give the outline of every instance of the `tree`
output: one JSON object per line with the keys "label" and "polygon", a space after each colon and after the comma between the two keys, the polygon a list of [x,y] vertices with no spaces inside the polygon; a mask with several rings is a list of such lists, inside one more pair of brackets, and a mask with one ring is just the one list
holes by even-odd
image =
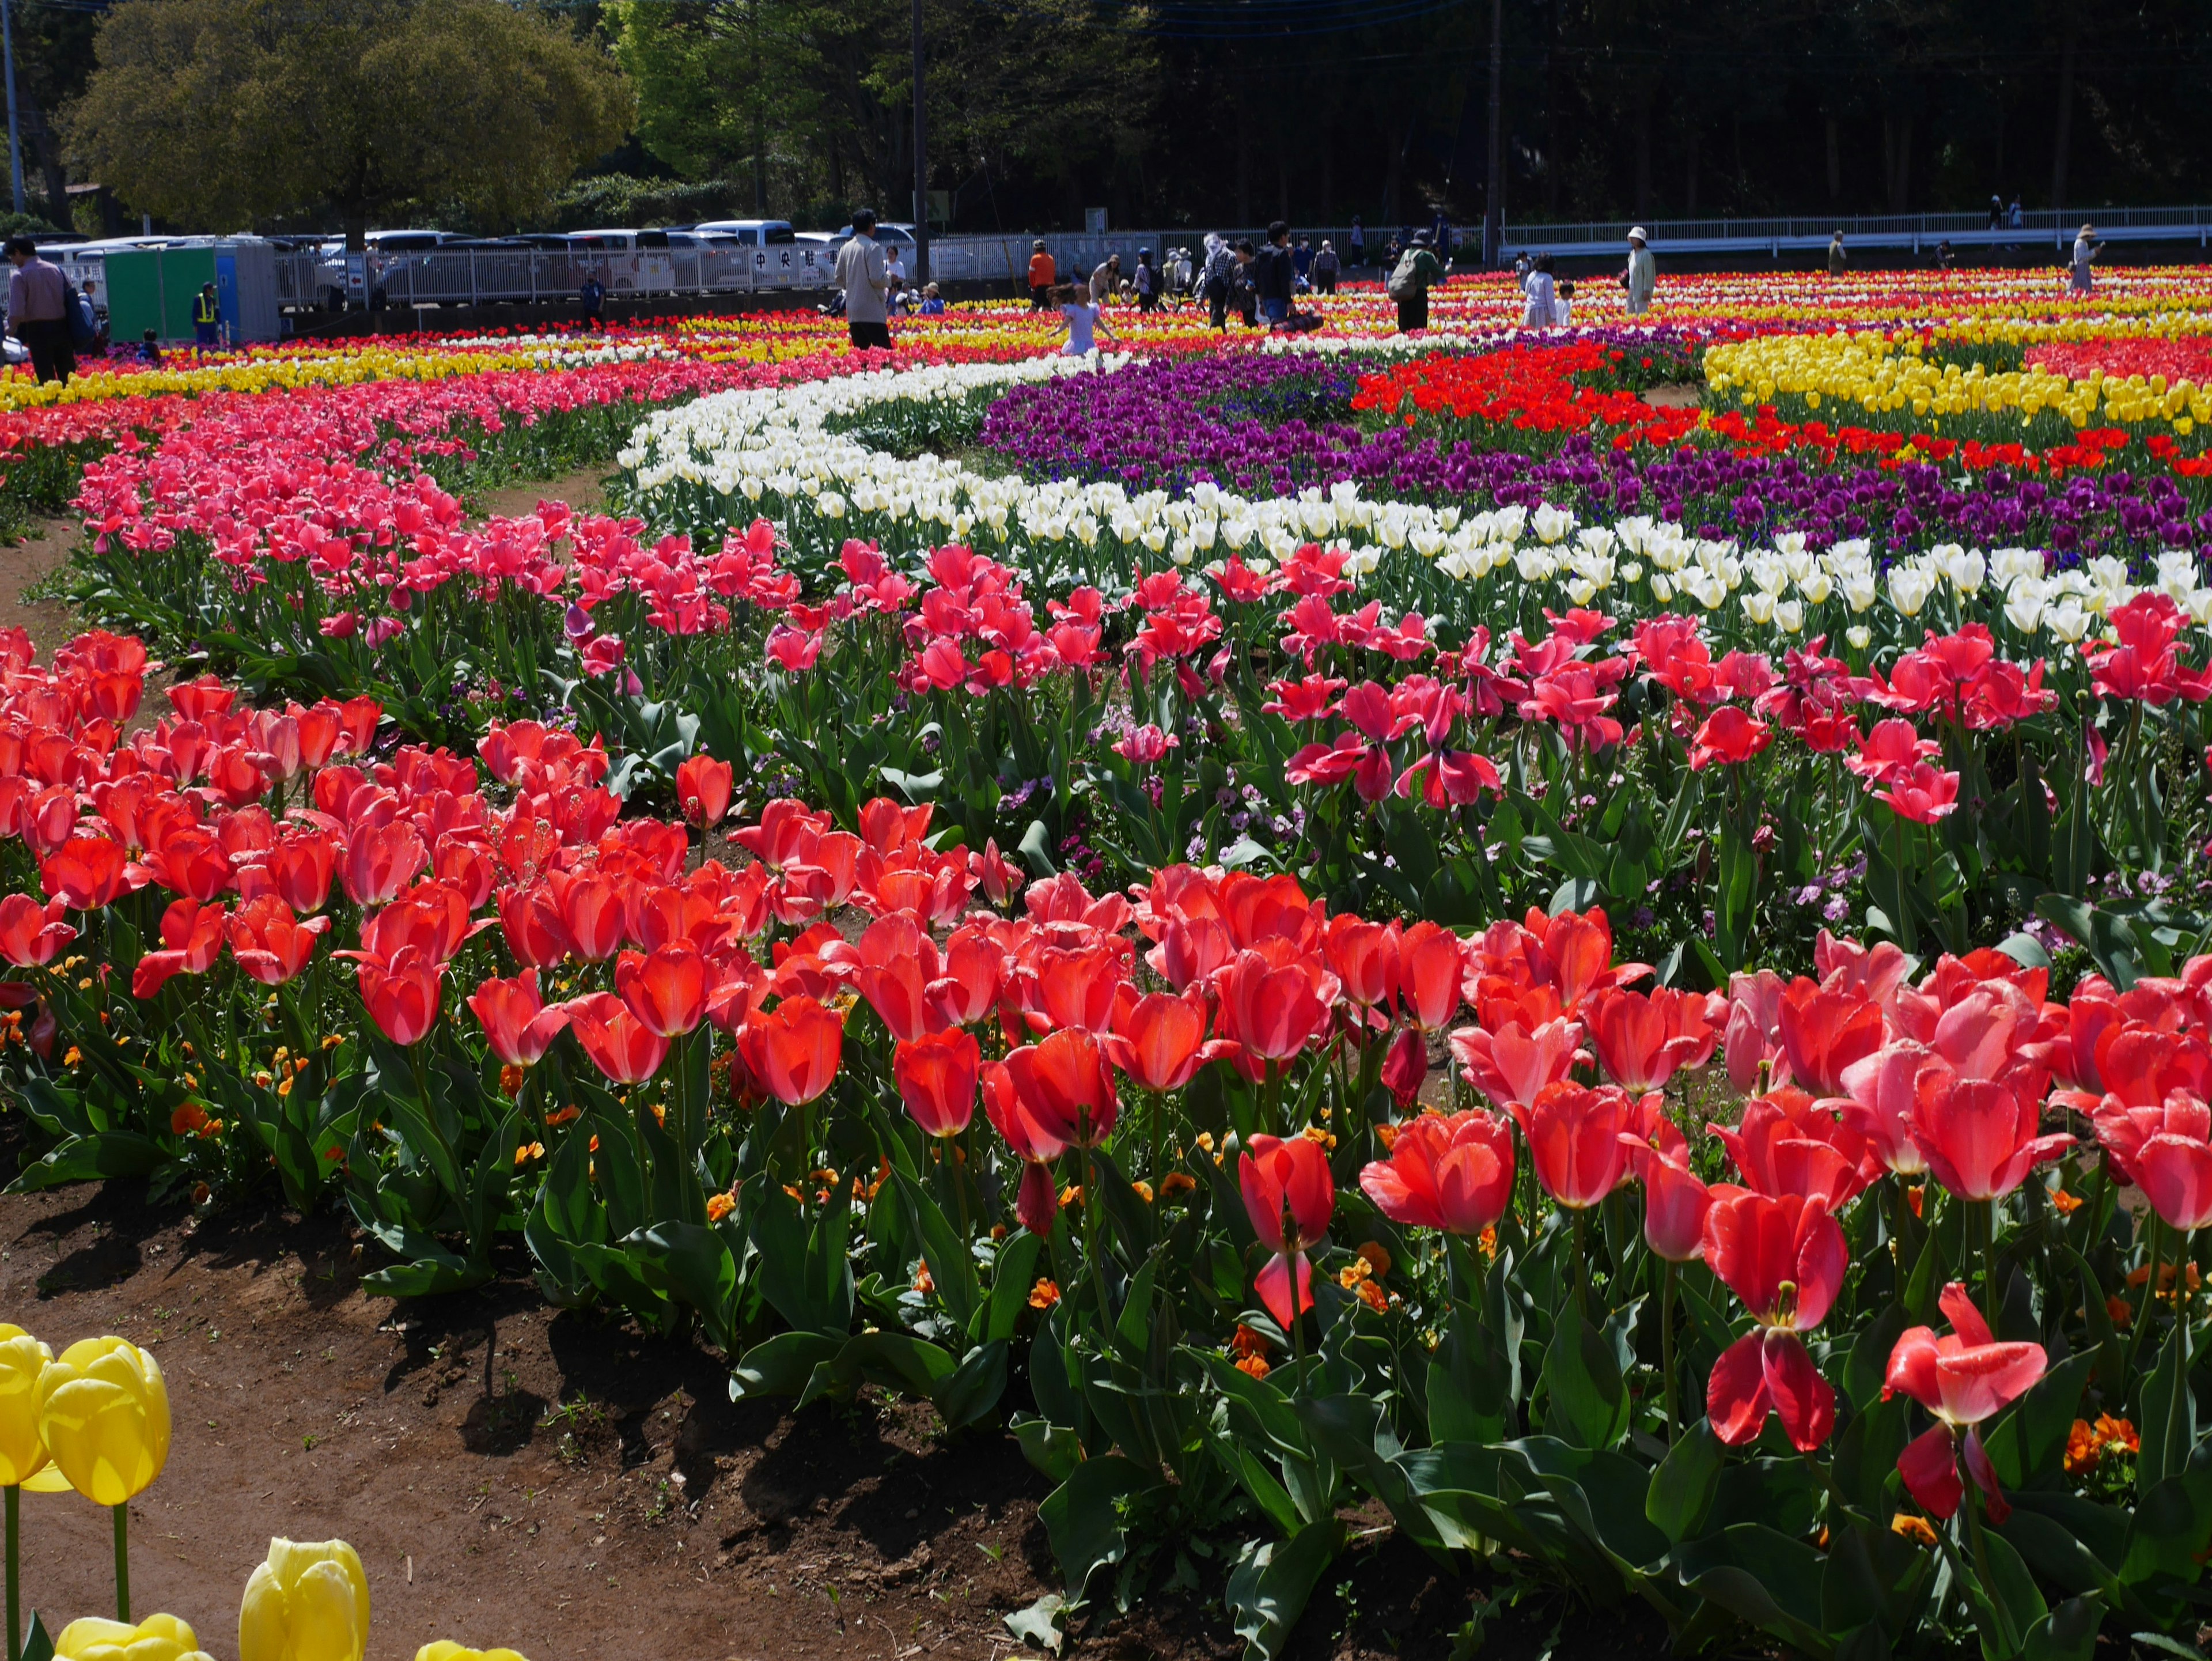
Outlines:
{"label": "tree", "polygon": [[538,211],[580,166],[621,142],[634,112],[628,84],[604,52],[536,15],[494,0],[139,0],[111,11],[96,37],[97,69],[63,120],[74,157],[133,209],[221,230],[335,208],[356,247],[369,219],[418,206],[457,204],[484,225],[508,228]]}

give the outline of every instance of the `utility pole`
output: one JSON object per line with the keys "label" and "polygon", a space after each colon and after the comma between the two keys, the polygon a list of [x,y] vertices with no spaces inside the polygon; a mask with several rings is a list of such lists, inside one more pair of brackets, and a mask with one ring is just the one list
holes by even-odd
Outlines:
{"label": "utility pole", "polygon": [[0,57],[4,57],[6,104],[12,192],[13,211],[20,216],[27,212],[17,108],[16,83],[12,47],[12,7],[9,0],[0,0]]}
{"label": "utility pole", "polygon": [[913,280],[918,286],[928,281],[929,245],[924,48],[923,35],[923,0],[912,0],[913,110],[914,188],[915,254]]}
{"label": "utility pole", "polygon": [[1504,183],[1502,119],[1502,17],[1503,0],[1491,0],[1487,156],[1483,258],[1486,267],[1495,268],[1501,261],[1503,228],[1502,204]]}

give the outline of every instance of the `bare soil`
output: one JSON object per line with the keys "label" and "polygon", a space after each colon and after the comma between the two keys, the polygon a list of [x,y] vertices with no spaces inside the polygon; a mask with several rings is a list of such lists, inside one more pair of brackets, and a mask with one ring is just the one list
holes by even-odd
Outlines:
{"label": "bare soil", "polygon": [[1641,396],[1646,403],[1658,408],[1673,409],[1698,408],[1703,401],[1704,388],[1700,386],[1686,382],[1659,386],[1647,389]]}
{"label": "bare soil", "polygon": [[79,631],[73,609],[58,600],[26,601],[24,592],[66,563],[82,534],[80,520],[66,518],[41,521],[32,536],[21,542],[0,547],[0,629],[25,628],[42,660]]}

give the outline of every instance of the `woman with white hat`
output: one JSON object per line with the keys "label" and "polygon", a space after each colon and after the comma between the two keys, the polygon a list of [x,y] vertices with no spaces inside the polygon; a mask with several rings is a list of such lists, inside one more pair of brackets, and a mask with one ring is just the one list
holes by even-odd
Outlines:
{"label": "woman with white hat", "polygon": [[2070,284],[2072,292],[2086,295],[2093,291],[2094,281],[2091,263],[2101,250],[2092,224],[2084,223],[2072,248]]}
{"label": "woman with white hat", "polygon": [[1638,225],[1628,233],[1629,255],[1622,279],[1626,295],[1626,311],[1631,315],[1640,315],[1649,308],[1656,289],[1656,260],[1648,247],[1645,228]]}

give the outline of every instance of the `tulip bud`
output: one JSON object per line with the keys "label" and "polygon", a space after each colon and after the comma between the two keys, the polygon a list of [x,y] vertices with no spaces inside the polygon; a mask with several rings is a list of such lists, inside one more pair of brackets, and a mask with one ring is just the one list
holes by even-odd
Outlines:
{"label": "tulip bud", "polygon": [[418,1648],[415,1661],[525,1661],[525,1658],[511,1649],[499,1648],[485,1651],[468,1649],[451,1640],[438,1640]]}
{"label": "tulip bud", "polygon": [[37,1387],[40,1432],[53,1463],[77,1492],[104,1507],[120,1506],[140,1494],[161,1474],[167,1457],[171,1436],[170,1409],[162,1373],[153,1358],[118,1336],[79,1341],[42,1369]]}
{"label": "tulip bud", "polygon": [[266,1561],[254,1570],[245,1591],[240,1617],[239,1661],[362,1661],[369,1628],[370,1603],[365,1571],[355,1549],[345,1542],[299,1542],[272,1537]]}
{"label": "tulip bud", "polygon": [[0,1323],[0,1487],[20,1485],[49,1464],[49,1456],[40,1433],[37,1385],[43,1371],[52,1358],[50,1348],[15,1326]]}
{"label": "tulip bud", "polygon": [[156,1613],[135,1625],[93,1616],[75,1621],[64,1628],[53,1645],[56,1661],[211,1661],[199,1647],[193,1628],[176,1616]]}

